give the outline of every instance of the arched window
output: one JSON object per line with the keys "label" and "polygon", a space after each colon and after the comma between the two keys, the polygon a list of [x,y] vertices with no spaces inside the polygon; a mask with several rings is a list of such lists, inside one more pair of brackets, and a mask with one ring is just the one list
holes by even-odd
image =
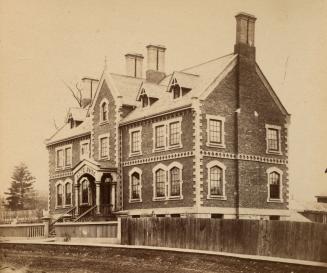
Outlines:
{"label": "arched window", "polygon": [[180,169],[176,167],[172,167],[174,168],[170,169],[170,196],[180,196],[181,192],[180,193],[181,184],[180,186],[181,182]]}
{"label": "arched window", "polygon": [[62,184],[58,184],[56,187],[57,193],[57,206],[62,206],[63,204],[63,188]]}
{"label": "arched window", "polygon": [[134,172],[131,177],[131,199],[140,199],[140,174],[136,172]]}
{"label": "arched window", "polygon": [[81,196],[82,202],[83,204],[87,204],[89,202],[88,198],[89,200],[89,195],[88,180],[86,179],[84,179],[81,184]]}
{"label": "arched window", "polygon": [[208,174],[208,181],[207,179],[208,187],[208,198],[218,198],[224,200],[226,199],[225,190],[225,172],[226,168],[225,165],[215,160],[216,161],[212,161],[207,164]]}
{"label": "arched window", "polygon": [[102,103],[101,106],[101,120],[102,122],[107,121],[108,117],[108,106],[106,101]]}
{"label": "arched window", "polygon": [[72,203],[72,184],[69,182],[68,181],[65,185],[65,205],[71,205]]}
{"label": "arched window", "polygon": [[158,169],[155,173],[155,197],[165,197],[165,186],[166,178],[165,171],[162,169]]}
{"label": "arched window", "polygon": [[281,200],[281,178],[282,174],[276,170],[274,170],[268,173],[269,195],[269,200]]}

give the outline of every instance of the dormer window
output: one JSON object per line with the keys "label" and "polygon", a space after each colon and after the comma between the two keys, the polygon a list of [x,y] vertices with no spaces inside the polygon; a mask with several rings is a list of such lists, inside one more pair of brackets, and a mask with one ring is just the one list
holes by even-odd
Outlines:
{"label": "dormer window", "polygon": [[143,108],[148,106],[149,104],[149,99],[147,95],[145,94],[141,96],[142,106]]}
{"label": "dormer window", "polygon": [[173,91],[173,95],[174,99],[179,98],[181,95],[181,89],[179,85],[177,84],[173,86],[172,85]]}

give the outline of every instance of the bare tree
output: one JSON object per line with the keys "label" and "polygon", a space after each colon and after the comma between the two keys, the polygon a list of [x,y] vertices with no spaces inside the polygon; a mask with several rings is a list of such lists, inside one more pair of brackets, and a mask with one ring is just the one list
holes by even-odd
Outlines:
{"label": "bare tree", "polygon": [[76,102],[78,103],[79,107],[82,107],[82,98],[83,100],[82,93],[82,88],[79,87],[77,82],[75,85],[75,90],[65,82],[63,80],[63,82],[67,88],[68,88]]}

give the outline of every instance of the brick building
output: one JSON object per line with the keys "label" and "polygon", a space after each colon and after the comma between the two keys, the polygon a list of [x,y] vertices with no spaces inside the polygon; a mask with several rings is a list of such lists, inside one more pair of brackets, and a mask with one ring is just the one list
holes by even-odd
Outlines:
{"label": "brick building", "polygon": [[87,78],[82,79],[85,85],[83,107],[70,109],[65,124],[48,141],[50,178],[49,183],[50,194],[49,207],[53,215],[73,210],[77,216],[91,210],[96,215],[103,215],[112,211],[138,217],[148,215],[180,217],[186,216],[224,218],[283,219],[288,216],[288,128],[290,117],[255,61],[254,32],[256,17],[241,12],[236,17],[236,41],[233,53],[166,75],[165,70],[165,47],[160,45],[147,45],[147,75],[142,75],[143,54],[125,54],[127,75],[108,73],[106,66],[99,81]]}

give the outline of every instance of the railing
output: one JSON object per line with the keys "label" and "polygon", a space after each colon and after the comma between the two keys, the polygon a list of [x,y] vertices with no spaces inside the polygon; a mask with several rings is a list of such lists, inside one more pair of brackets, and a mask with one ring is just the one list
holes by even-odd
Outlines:
{"label": "railing", "polygon": [[85,220],[89,220],[85,217],[88,216],[93,216],[94,214],[94,210],[95,210],[97,206],[95,205],[91,207],[83,213],[76,218],[75,218],[74,222],[77,222],[81,220],[81,221]]}
{"label": "railing", "polygon": [[62,220],[67,214],[71,213],[71,218],[74,218],[75,216],[75,211],[76,207],[71,207],[73,208],[70,208],[59,216],[58,218],[51,222],[51,224],[49,226],[49,234],[53,236],[55,235],[54,225],[58,222]]}
{"label": "railing", "polygon": [[48,223],[40,223],[38,224],[16,224],[4,225],[0,225],[0,237],[6,237],[25,238],[34,238],[47,237],[48,235]]}

